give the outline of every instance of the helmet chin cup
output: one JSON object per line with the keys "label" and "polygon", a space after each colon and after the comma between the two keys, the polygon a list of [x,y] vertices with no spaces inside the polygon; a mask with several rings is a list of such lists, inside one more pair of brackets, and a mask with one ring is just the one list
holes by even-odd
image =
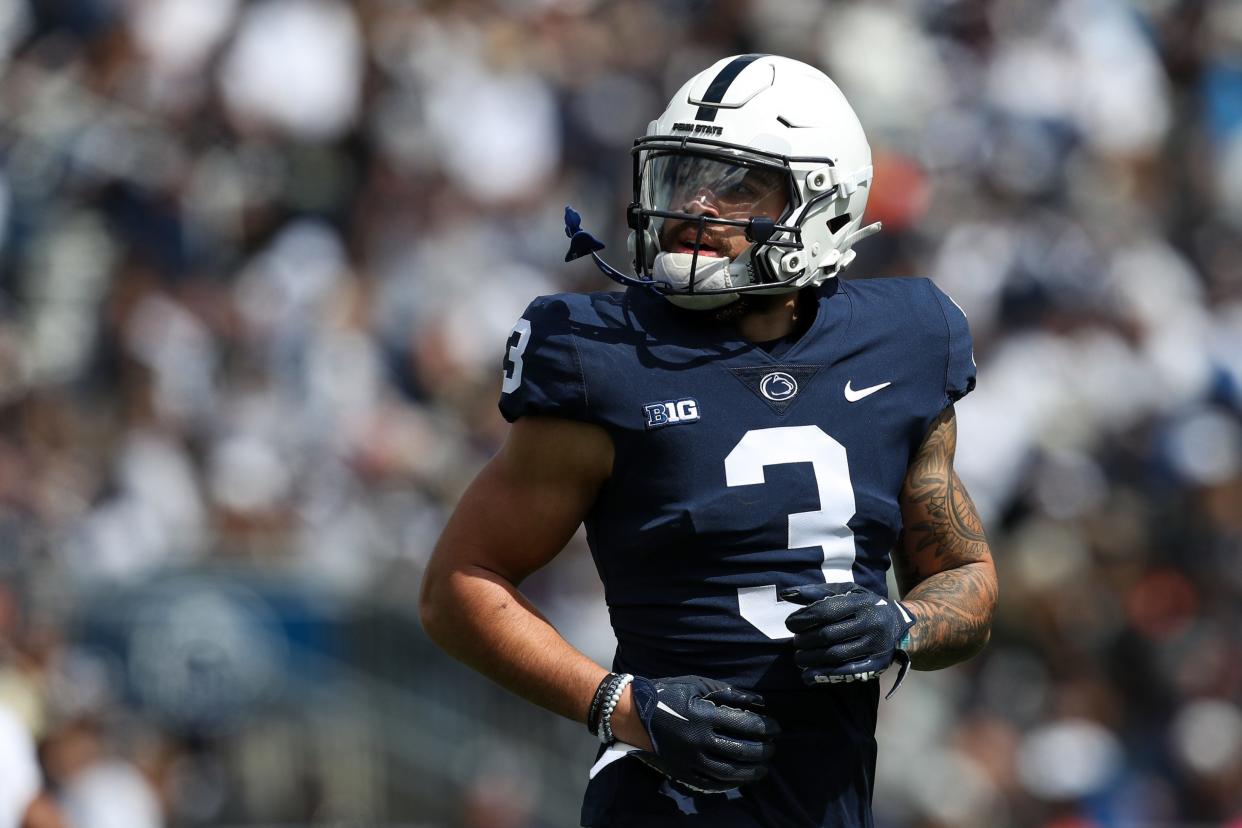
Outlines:
{"label": "helmet chin cup", "polygon": [[[727,290],[736,284],[740,269],[742,273],[746,272],[746,264],[722,257],[697,256],[689,253],[660,252],[656,255],[652,268],[652,275],[656,281],[672,289],[664,294],[669,301],[681,307],[693,309],[709,309],[723,306],[737,299],[739,294]],[[714,291],[709,293],[701,293],[695,291]],[[693,290],[690,282],[693,274]]]}

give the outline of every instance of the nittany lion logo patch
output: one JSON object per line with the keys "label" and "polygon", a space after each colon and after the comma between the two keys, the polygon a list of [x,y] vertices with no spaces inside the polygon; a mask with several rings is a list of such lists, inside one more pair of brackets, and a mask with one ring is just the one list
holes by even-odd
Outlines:
{"label": "nittany lion logo patch", "polygon": [[812,380],[821,369],[818,365],[795,365],[782,365],[755,366],[729,369],[731,373],[769,407],[775,414],[782,415],[801,398]]}
{"label": "nittany lion logo patch", "polygon": [[795,378],[788,373],[781,371],[775,371],[764,376],[760,381],[759,390],[766,399],[776,402],[782,402],[792,398],[799,392],[798,384]]}

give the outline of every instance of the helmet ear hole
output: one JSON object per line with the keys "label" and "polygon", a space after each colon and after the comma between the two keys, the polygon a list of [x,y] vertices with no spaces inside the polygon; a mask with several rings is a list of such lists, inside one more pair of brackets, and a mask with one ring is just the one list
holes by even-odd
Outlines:
{"label": "helmet ear hole", "polygon": [[827,226],[830,234],[835,234],[843,227],[851,221],[851,215],[847,213],[833,217],[827,221]]}

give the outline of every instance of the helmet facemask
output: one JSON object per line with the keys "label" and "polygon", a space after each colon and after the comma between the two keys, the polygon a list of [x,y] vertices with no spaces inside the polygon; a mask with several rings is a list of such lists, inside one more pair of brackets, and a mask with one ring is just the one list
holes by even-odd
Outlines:
{"label": "helmet facemask", "polygon": [[799,191],[788,162],[781,157],[715,141],[656,137],[638,140],[634,149],[635,201],[627,215],[633,237],[634,266],[641,277],[676,304],[699,309],[717,307],[733,301],[742,292],[781,286],[798,278],[778,279],[765,253],[771,249],[797,250],[800,231],[783,223],[798,209]]}

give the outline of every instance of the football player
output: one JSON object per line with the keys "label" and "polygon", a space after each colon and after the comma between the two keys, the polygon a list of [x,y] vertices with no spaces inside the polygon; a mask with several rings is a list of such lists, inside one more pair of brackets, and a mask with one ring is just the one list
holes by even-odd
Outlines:
{"label": "football player", "polygon": [[[513,424],[505,444],[468,489],[444,531],[424,578],[421,612],[426,631],[447,651],[525,698],[586,725],[604,742],[585,795],[584,826],[871,826],[880,674],[890,666],[938,669],[970,657],[986,644],[998,590],[992,559],[976,509],[952,468],[956,436],[953,404],[975,385],[968,321],[955,303],[926,279],[841,280],[855,243],[879,228],[862,224],[872,173],[870,150],[858,119],[833,81],[807,64],[771,55],[745,55],[722,60],[686,83],[634,147],[634,202],[628,211],[634,274],[604,265],[597,243],[566,210],[571,257],[589,255],[626,290],[536,298],[516,324],[505,351],[500,409]],[[619,643],[610,672],[570,646],[518,589],[523,579],[558,554],[583,522]],[[895,566],[901,601],[887,594],[889,562]]]}

